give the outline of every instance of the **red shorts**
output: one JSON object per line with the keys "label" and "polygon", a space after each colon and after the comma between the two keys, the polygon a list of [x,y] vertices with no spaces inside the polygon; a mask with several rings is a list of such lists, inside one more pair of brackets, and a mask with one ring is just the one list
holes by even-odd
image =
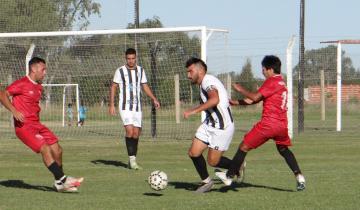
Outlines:
{"label": "red shorts", "polygon": [[39,122],[32,122],[30,123],[25,123],[20,126],[16,126],[15,128],[15,132],[18,138],[26,145],[31,148],[34,152],[39,153],[41,148],[44,144],[52,145],[58,142],[58,138],[45,126],[43,125]]}
{"label": "red shorts", "polygon": [[291,141],[289,136],[288,135],[288,131],[287,124],[288,123],[279,121],[271,122],[269,122],[261,121],[254,125],[254,126],[244,137],[243,143],[254,150],[256,148],[263,144],[270,139],[273,139],[277,145],[292,146]]}

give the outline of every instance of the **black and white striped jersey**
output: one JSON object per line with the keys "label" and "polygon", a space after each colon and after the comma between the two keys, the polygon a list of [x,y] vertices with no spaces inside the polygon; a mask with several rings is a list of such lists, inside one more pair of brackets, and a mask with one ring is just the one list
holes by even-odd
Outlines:
{"label": "black and white striped jersey", "polygon": [[221,129],[225,129],[229,124],[233,124],[233,120],[231,111],[227,92],[225,88],[219,79],[214,76],[206,74],[203,79],[200,85],[200,103],[204,103],[209,99],[207,92],[210,90],[214,89],[218,90],[219,102],[217,106],[204,111],[203,111],[202,115],[203,117],[202,121],[207,124],[215,128]]}
{"label": "black and white striped jersey", "polygon": [[112,82],[119,84],[120,91],[119,94],[119,105],[120,111],[123,110],[142,112],[141,101],[141,84],[147,83],[147,79],[144,70],[141,66],[138,66],[134,69],[129,69],[124,65],[117,69],[116,69],[114,77]]}

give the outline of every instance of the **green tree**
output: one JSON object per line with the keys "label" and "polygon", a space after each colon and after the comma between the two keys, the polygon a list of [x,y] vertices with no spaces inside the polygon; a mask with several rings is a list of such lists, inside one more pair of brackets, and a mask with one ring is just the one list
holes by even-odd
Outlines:
{"label": "green tree", "polygon": [[[324,69],[326,84],[336,84],[336,77],[337,55],[337,47],[333,45],[328,46],[323,48],[309,50],[305,52],[304,60],[305,59],[304,65],[305,69],[304,75],[305,81],[305,87],[312,85],[319,85],[320,81],[320,71]],[[351,58],[346,55],[345,51],[342,51],[342,72],[343,84],[350,83],[352,79],[357,77],[359,74],[353,66]],[[294,69],[294,73],[293,77],[296,82],[299,69],[299,65],[296,65]]]}

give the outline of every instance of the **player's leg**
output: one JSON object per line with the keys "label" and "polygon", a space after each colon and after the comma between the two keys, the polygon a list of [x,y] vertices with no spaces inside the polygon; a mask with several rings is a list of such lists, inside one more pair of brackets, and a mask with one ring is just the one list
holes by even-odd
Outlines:
{"label": "player's leg", "polygon": [[279,153],[285,160],[287,164],[294,174],[296,178],[297,184],[297,190],[300,191],[305,189],[305,179],[298,165],[298,163],[294,155],[290,149],[285,145],[281,145],[277,144],[276,146]]}
{"label": "player's leg", "polygon": [[198,139],[199,138],[194,138],[192,142],[192,144],[188,151],[188,154],[192,161],[201,179],[201,184],[196,191],[197,192],[201,193],[209,191],[213,185],[213,182],[210,177],[208,172],[206,163],[205,159],[202,154],[204,150],[208,148],[208,145],[204,142],[203,141]]}
{"label": "player's leg", "polygon": [[258,147],[267,141],[269,138],[264,131],[269,130],[271,130],[265,126],[263,126],[261,122],[259,122],[246,134],[245,135],[243,140],[235,154],[231,162],[229,169],[226,173],[222,172],[219,172],[215,173],[223,182],[224,184],[229,186],[232,182],[234,177],[238,174],[239,174],[240,169],[244,169],[245,165],[245,158],[247,154],[249,151]]}
{"label": "player's leg", "polygon": [[128,152],[129,160],[129,168],[137,170],[142,169],[142,167],[138,165],[136,159],[138,148],[139,137],[141,130],[141,128],[133,126],[130,127],[132,127],[131,136],[126,138],[126,143]]}
{"label": "player's leg", "polygon": [[66,191],[67,192],[72,192],[77,191],[77,187],[79,187],[84,178],[75,178],[70,176],[66,176],[63,171],[62,156],[63,151],[61,146],[58,143],[58,138],[45,126],[41,124],[36,125],[38,132],[37,136],[41,138],[44,142],[41,147],[40,152],[43,158],[44,163],[53,174],[55,179],[55,183],[54,185],[58,192],[62,192]]}

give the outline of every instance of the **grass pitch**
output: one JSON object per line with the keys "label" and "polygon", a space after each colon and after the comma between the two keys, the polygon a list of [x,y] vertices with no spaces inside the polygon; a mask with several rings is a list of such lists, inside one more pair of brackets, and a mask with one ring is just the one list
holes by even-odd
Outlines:
{"label": "grass pitch", "polygon": [[[218,181],[211,192],[199,195],[194,193],[199,178],[190,160],[187,156],[187,150],[190,145],[191,141],[170,141],[141,139],[138,157],[138,162],[143,166],[144,170],[138,171],[128,170],[126,166],[127,162],[126,149],[122,139],[80,139],[64,139],[60,142],[64,149],[64,167],[66,174],[74,176],[84,176],[85,180],[78,193],[57,193],[52,188],[53,181],[52,176],[42,164],[40,156],[33,153],[17,139],[0,139],[0,209],[112,209],[276,209],[358,209],[360,205],[359,197],[360,157],[359,152],[360,148],[359,131],[338,132],[319,129],[307,132],[295,137],[293,150],[306,177],[307,187],[304,192],[295,192],[295,180],[282,157],[277,152],[274,143],[270,141],[258,149],[249,153],[247,157],[247,165],[245,182],[231,187],[226,187]],[[166,172],[169,178],[169,185],[164,191],[152,191],[146,182],[148,176],[152,170],[162,170]],[[225,155],[232,157],[243,134],[242,130],[237,132],[230,149]],[[213,177],[213,168],[208,167],[210,173]]]}

